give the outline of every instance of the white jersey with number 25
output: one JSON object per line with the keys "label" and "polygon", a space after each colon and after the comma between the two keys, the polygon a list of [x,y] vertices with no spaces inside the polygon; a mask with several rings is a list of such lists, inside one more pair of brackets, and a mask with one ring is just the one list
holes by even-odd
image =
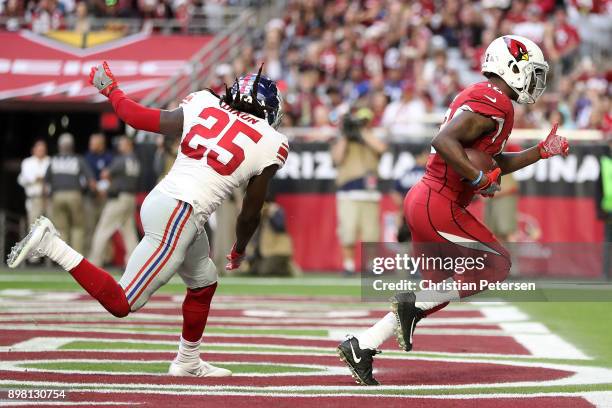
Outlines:
{"label": "white jersey with number 25", "polygon": [[193,207],[200,228],[231,191],[262,172],[267,167],[275,164],[282,167],[286,161],[289,149],[287,138],[269,125],[267,121],[249,114],[234,110],[224,103],[220,105],[219,99],[206,90],[190,94],[181,102],[184,118],[183,131],[176,161],[167,175],[161,180],[156,189],[176,199],[189,203]]}

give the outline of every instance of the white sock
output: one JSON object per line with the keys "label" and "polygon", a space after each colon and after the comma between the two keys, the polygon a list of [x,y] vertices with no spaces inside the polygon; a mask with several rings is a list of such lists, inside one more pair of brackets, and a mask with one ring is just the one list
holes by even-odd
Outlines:
{"label": "white sock", "polygon": [[355,264],[353,259],[345,259],[343,262],[343,266],[344,270],[350,272],[354,272],[355,270]]}
{"label": "white sock", "polygon": [[394,313],[390,312],[373,326],[357,336],[355,337],[358,339],[360,348],[365,349],[376,349],[387,339],[392,336],[397,326],[397,321]]}
{"label": "white sock", "polygon": [[179,346],[179,351],[175,360],[181,363],[193,364],[199,362],[200,356],[200,348],[201,340],[196,342],[191,342],[183,339],[181,335]]}
{"label": "white sock", "polygon": [[[457,290],[441,291],[426,289],[420,291],[416,293],[416,299],[415,306],[423,310],[429,310],[437,306],[446,302],[459,300],[460,298],[459,294]],[[451,282],[448,283],[452,283],[452,277],[446,280]]]}
{"label": "white sock", "polygon": [[61,267],[67,271],[74,269],[82,260],[84,256],[76,251],[60,238],[56,235],[52,235],[41,245],[43,252],[52,260],[58,263]]}

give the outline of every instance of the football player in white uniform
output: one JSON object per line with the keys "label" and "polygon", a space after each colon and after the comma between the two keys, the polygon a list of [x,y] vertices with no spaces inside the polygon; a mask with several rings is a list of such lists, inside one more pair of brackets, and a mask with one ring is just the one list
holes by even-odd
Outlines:
{"label": "football player in white uniform", "polygon": [[49,219],[41,217],[34,223],[28,235],[13,247],[7,261],[9,267],[15,267],[31,256],[47,256],[69,272],[83,288],[114,316],[123,317],[141,308],[155,291],[164,285],[177,271],[188,288],[182,307],[183,325],[178,354],[170,365],[169,374],[177,376],[230,376],[231,372],[200,360],[200,343],[217,283],[217,270],[209,256],[209,243],[203,225],[233,188],[248,182],[242,208],[237,220],[235,245],[228,257],[227,269],[236,269],[243,259],[245,248],[259,223],[261,210],[270,180],[287,159],[289,146],[285,136],[276,131],[282,116],[282,99],[274,82],[259,72],[241,77],[221,97],[210,90],[192,93],[184,99],[180,107],[171,111],[147,108],[131,100],[120,90],[108,64],[104,63],[91,70],[90,82],[108,97],[117,115],[134,128],[182,138],[176,160],[169,173],[146,198],[140,211],[145,236],[131,255],[121,280],[117,283],[110,274],[90,262],[63,241]]}

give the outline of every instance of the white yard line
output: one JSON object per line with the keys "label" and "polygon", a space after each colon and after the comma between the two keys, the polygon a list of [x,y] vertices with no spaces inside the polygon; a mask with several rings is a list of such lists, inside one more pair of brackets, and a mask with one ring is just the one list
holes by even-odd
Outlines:
{"label": "white yard line", "polygon": [[598,391],[596,392],[581,393],[581,396],[596,407],[599,408],[612,408],[612,391]]}
{"label": "white yard line", "polygon": [[524,313],[514,306],[510,305],[506,305],[502,307],[491,307],[483,305],[478,308],[478,309],[484,316],[491,319],[495,319],[501,322],[521,322],[528,321],[529,317]]}
{"label": "white yard line", "polygon": [[[263,323],[270,323],[270,319],[257,320],[236,318],[210,317],[207,327],[211,328],[244,330],[255,329],[294,330],[325,330],[329,332],[327,338],[340,341],[347,333],[357,334],[364,331],[377,321],[376,319],[359,320],[353,319],[345,319],[336,321],[337,325],[331,326],[321,326],[301,325],[297,323],[306,323],[298,319],[291,325],[263,325]],[[76,316],[72,315],[56,316],[45,316],[37,315],[32,317],[31,322],[36,324],[40,327],[45,327],[45,320],[61,320],[60,325],[52,324],[58,330],[74,327],[82,328],[85,323],[70,324],[74,321],[86,322],[92,326],[87,331],[98,331],[94,328],[112,328],[128,330],[132,327],[147,328],[153,331],[157,329],[172,329],[173,326],[162,324],[155,324],[153,319],[146,319],[147,323],[138,322],[131,325],[115,325],[112,319],[96,319],[88,315]],[[440,328],[430,325],[418,330],[417,334],[436,335],[458,335],[481,336],[513,336],[507,329],[482,329]],[[518,328],[511,333],[533,334],[539,332],[532,330],[528,325],[524,329]],[[27,319],[12,317],[0,317],[0,322],[13,322]],[[180,327],[182,319],[176,318],[176,327]],[[248,324],[244,326],[230,325],[225,323]],[[16,328],[25,323],[11,325],[11,327]],[[121,321],[131,323],[128,318]],[[281,319],[287,323],[292,319]],[[312,323],[320,323],[320,321],[313,320]],[[317,338],[325,338],[324,335]]]}
{"label": "white yard line", "polygon": [[[263,344],[204,342],[202,348],[203,353],[226,354],[232,354],[302,356],[335,356],[335,349],[328,347],[289,345],[282,345],[270,343]],[[93,353],[103,351],[95,349],[58,349],[64,345],[77,342],[114,343],[118,342],[138,345],[145,344],[169,345],[178,348],[178,341],[174,340],[111,339],[95,339],[83,337],[71,337],[57,338],[37,337],[27,341],[8,346],[0,347],[0,351],[38,352],[43,351],[58,351],[66,353],[77,352],[88,352]],[[441,352],[415,352],[408,354],[400,352],[388,351],[384,354],[376,358],[409,360],[414,357],[445,358],[458,358],[467,357],[528,359],[533,357],[529,355],[522,355],[487,353],[463,353]],[[161,348],[157,349],[140,349],[136,348],[118,349],[105,349],[108,353],[128,353],[132,354],[145,353],[174,353],[174,350]],[[248,352],[239,350],[231,350],[231,348],[246,348],[248,347],[261,350],[249,350]],[[206,347],[227,347],[229,350],[211,350]],[[273,351],[264,351],[265,348],[276,349]],[[286,352],[278,350],[291,350]]]}
{"label": "white yard line", "polygon": [[[484,306],[480,308],[481,312],[488,318],[496,318],[506,320],[500,323],[502,330],[513,337],[516,341],[528,350],[532,356],[538,358],[591,360],[591,358],[572,344],[566,341],[559,336],[549,331],[547,327],[541,323],[528,321],[528,316],[515,306],[509,305],[502,307],[492,307]],[[523,329],[531,329],[532,333],[525,333]]]}
{"label": "white yard line", "polygon": [[[27,350],[30,351],[52,351],[56,350],[65,345],[73,341],[73,340],[69,338],[55,337],[35,337],[28,340],[13,344],[6,348],[15,351]],[[2,349],[0,347],[0,352]]]}
{"label": "white yard line", "polygon": [[[67,321],[78,320],[101,320],[112,322],[117,320],[106,312],[102,312],[101,307],[80,307],[76,313],[73,305],[64,309],[53,309],[56,313],[34,313],[36,310],[9,310],[14,316],[0,316],[0,321],[9,322],[23,320],[43,321],[48,320],[63,320]],[[424,319],[419,322],[419,327],[427,326],[454,325],[462,326],[469,325],[489,325],[509,322],[505,316],[498,316],[492,315],[487,317],[435,317]],[[232,323],[251,323],[255,324],[275,322],[270,318],[209,316],[209,322]],[[177,315],[147,314],[134,314],[133,318],[129,316],[121,321],[140,320],[159,320],[171,322],[181,322],[182,318],[177,310]],[[338,319],[332,319],[336,325],[374,324],[381,318],[354,318]],[[283,323],[292,324],[321,323],[321,320],[327,320],[331,318],[282,318]],[[69,312],[65,314],[57,313],[62,311]],[[333,326],[315,326],[319,327],[335,327]],[[520,321],[517,317],[514,321]]]}
{"label": "white yard line", "polygon": [[[455,329],[445,328],[427,328],[429,327],[421,328],[419,327],[415,332],[415,336],[425,335],[454,336],[483,336],[506,337],[513,337],[513,334],[512,334],[500,329],[463,329],[459,328]],[[336,340],[342,340],[348,334],[357,335],[365,331],[366,327],[361,327],[357,328],[345,328],[341,329],[331,328],[328,329],[328,338]]]}
{"label": "white yard line", "polygon": [[[332,318],[328,317],[310,318],[299,318],[281,317],[277,318],[263,317],[249,317],[209,316],[208,322],[231,323],[258,324],[264,323],[269,325],[275,321],[280,322],[287,326],[292,325],[315,323],[321,324],[322,321],[333,321],[334,326],[343,325],[349,326],[354,325],[374,324],[378,319],[376,318]],[[19,316],[0,316],[0,321],[15,321],[32,319],[38,322],[42,322],[46,320],[77,321],[97,320],[105,322],[114,322],[118,320],[112,317],[99,319],[91,314],[80,314],[84,311],[79,308],[79,312],[61,315],[59,314],[42,313],[30,314],[32,312],[23,313],[29,317]],[[143,319],[143,315],[135,315],[122,320],[122,322],[129,322],[132,320],[140,321],[147,320],[161,320],[169,322],[182,322],[182,316],[169,316],[165,315],[163,319],[159,318],[158,314],[155,319],[148,316]],[[74,311],[74,304],[71,309],[65,311]],[[284,327],[279,325],[278,327]]]}
{"label": "white yard line", "polygon": [[246,317],[265,318],[266,320],[278,318],[283,318],[284,322],[286,317],[289,319],[298,317],[298,314],[302,315],[309,315],[311,319],[331,318],[343,320],[359,318],[368,318],[370,314],[369,310],[365,310],[319,311],[306,313],[304,312],[298,312],[283,310],[277,310],[263,309],[258,309],[244,310],[243,315]]}
{"label": "white yard line", "polygon": [[592,359],[570,343],[555,334],[518,334],[513,334],[513,337],[530,352],[533,356],[541,358],[562,359],[571,359],[588,360]]}
{"label": "white yard line", "polygon": [[[107,331],[120,333],[127,332],[135,334],[171,334],[180,331],[180,322],[176,326],[147,324],[117,325],[110,322],[106,323],[98,322],[79,323],[45,324],[34,321],[27,324],[22,323],[9,325],[11,330],[43,330],[72,331],[103,332]],[[336,340],[338,332],[343,334],[364,331],[369,325],[337,327],[339,326],[328,326],[292,325],[291,326],[273,325],[227,325],[213,323],[206,326],[211,329],[245,331],[251,331],[256,334],[261,330],[288,331],[319,331],[326,332],[333,331],[336,335],[330,338]],[[465,335],[469,333],[467,330],[473,330],[474,335],[487,335],[488,330],[468,329],[442,329],[428,328],[416,333],[426,333],[427,329],[431,334],[439,334],[437,333]],[[491,335],[504,335],[502,331],[498,330],[490,330]],[[330,339],[327,335],[317,336],[318,339]],[[213,331],[208,334],[212,336],[218,334]],[[135,327],[139,330],[134,331]]]}
{"label": "white yard line", "polygon": [[[31,359],[33,360],[15,361],[0,361],[0,370],[21,372],[59,373],[85,375],[91,374],[100,375],[155,376],[166,377],[167,373],[159,373],[144,371],[105,371],[89,370],[67,369],[53,369],[25,367],[33,364],[80,363],[88,364],[103,363],[119,363],[128,367],[132,364],[153,364],[160,363],[169,365],[172,360],[130,360],[122,359],[118,360],[106,359]],[[278,365],[295,367],[297,371],[287,372],[259,373],[234,373],[233,376],[238,377],[280,377],[303,376],[327,376],[350,375],[348,368],[344,367],[294,363],[273,363]],[[215,361],[215,365],[224,366],[230,369],[232,366],[249,365],[270,366],[273,362],[246,362],[224,361]],[[316,371],[302,372],[298,371],[300,369],[318,370]]]}
{"label": "white yard line", "polygon": [[[384,355],[380,355],[375,358],[380,359],[403,360],[413,360],[419,357],[425,357],[442,361],[452,361],[458,358],[499,358],[502,363],[507,359],[520,360],[528,360],[534,357],[527,355],[485,353],[454,353],[432,352],[416,353],[390,352],[386,351]],[[316,350],[310,351],[310,347],[306,352],[280,351],[259,351],[219,350],[204,350],[201,352],[219,355],[249,355],[272,356],[309,356],[334,357],[337,355],[333,349],[328,348],[318,351]],[[129,349],[113,349],[106,352],[131,354],[154,353],[167,353],[171,355],[175,354],[176,350],[160,349],[141,350]],[[65,350],[63,349],[54,351],[65,353],[75,352],[88,353],[96,352],[96,350],[86,349],[77,349]],[[13,350],[25,353],[35,353],[38,351],[26,350]],[[8,348],[0,348],[0,351],[14,351]]]}
{"label": "white yard line", "polygon": [[516,333],[539,334],[549,334],[550,330],[546,326],[541,323],[537,322],[509,322],[507,323],[498,323],[502,330],[508,333]]}
{"label": "white yard line", "polygon": [[[612,369],[597,367],[550,363],[515,361],[502,361],[491,359],[458,358],[447,361],[451,363],[457,363],[492,364],[504,366],[543,368],[573,372],[574,374],[560,379],[537,381],[525,381],[494,383],[475,383],[451,385],[441,384],[419,385],[383,385],[376,388],[378,390],[400,390],[404,391],[417,390],[452,389],[488,388],[541,387],[564,386],[587,386],[595,384],[607,384],[612,383]],[[135,384],[93,383],[88,385],[92,387],[113,387],[129,389],[141,389],[145,387],[164,389],[199,390],[207,391],[236,389],[241,390],[255,390],[276,392],[317,391],[324,391],[345,390],[354,386],[319,385],[299,386],[235,386],[231,385],[201,386],[193,384],[183,386],[174,384],[167,385],[155,384]],[[43,382],[47,387],[59,387],[82,386],[82,383]],[[38,385],[42,382],[33,381],[0,380],[0,384],[8,385],[13,384],[23,384]],[[441,361],[427,357],[412,357],[411,360],[434,361]],[[0,362],[3,368],[8,368],[19,362]],[[112,378],[113,373],[106,373]],[[20,362],[27,364],[30,360]],[[56,362],[61,360],[49,360]]]}
{"label": "white yard line", "polygon": [[[180,333],[180,326],[175,333],[165,332],[131,332],[127,330],[92,329],[79,328],[73,327],[44,326],[38,325],[25,325],[15,328],[11,325],[11,330],[19,330],[46,331],[55,332],[59,331],[79,333],[87,332],[117,334],[123,334],[128,335],[132,334],[141,335],[139,334],[148,335],[152,334],[168,336],[178,340]],[[293,335],[273,334],[264,334],[256,333],[252,334],[218,333],[204,333],[204,342],[207,337],[253,338],[269,338],[295,340],[326,340],[327,338],[323,336]],[[137,339],[142,342],[148,342],[148,339]],[[96,341],[96,338],[89,338],[90,341]],[[11,346],[4,346],[5,349]],[[118,339],[120,342],[124,339]],[[0,333],[3,331],[0,328]]]}

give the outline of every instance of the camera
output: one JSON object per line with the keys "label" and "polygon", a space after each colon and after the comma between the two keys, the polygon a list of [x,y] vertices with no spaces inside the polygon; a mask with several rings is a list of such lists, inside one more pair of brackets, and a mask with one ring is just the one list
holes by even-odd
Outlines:
{"label": "camera", "polygon": [[361,142],[362,139],[361,130],[363,128],[364,124],[363,120],[359,120],[347,114],[343,119],[342,124],[342,132],[345,137],[350,141],[357,142]]}
{"label": "camera", "polygon": [[362,108],[353,113],[351,112],[346,114],[343,118],[342,123],[342,132],[345,137],[350,141],[357,142],[362,142],[362,130],[371,120],[373,116],[372,112],[366,108]]}

